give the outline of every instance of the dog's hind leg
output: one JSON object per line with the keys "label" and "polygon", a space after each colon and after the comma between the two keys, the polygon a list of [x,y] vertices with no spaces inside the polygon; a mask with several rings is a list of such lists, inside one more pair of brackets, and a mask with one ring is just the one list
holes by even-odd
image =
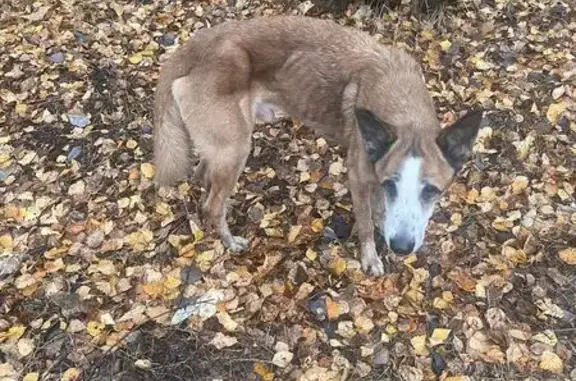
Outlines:
{"label": "dog's hind leg", "polygon": [[[186,128],[200,157],[200,161],[196,170],[196,174],[208,191],[208,196],[202,207],[203,215],[207,217],[218,234],[224,246],[234,251],[240,251],[248,247],[248,241],[244,238],[232,235],[226,220],[226,204],[244,167],[251,148],[251,137],[254,123],[251,108],[249,93],[224,95],[211,92],[205,81],[201,81],[202,76],[191,76],[174,81],[173,91],[179,105]],[[190,89],[197,89],[204,84],[205,92],[200,95]]]}
{"label": "dog's hind leg", "polygon": [[210,158],[207,177],[210,185],[210,189],[208,197],[203,207],[203,214],[208,215],[224,246],[235,252],[242,251],[248,247],[248,240],[242,237],[232,235],[226,220],[226,202],[232,193],[235,185],[244,167],[247,158],[250,152],[250,135],[243,141],[225,146],[221,146],[216,154]]}

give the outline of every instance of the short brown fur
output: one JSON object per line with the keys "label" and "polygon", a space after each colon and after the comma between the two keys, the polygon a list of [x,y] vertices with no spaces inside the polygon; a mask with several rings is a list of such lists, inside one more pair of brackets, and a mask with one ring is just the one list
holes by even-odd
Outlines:
{"label": "short brown fur", "polygon": [[[433,103],[424,84],[422,72],[416,61],[403,51],[381,45],[371,37],[354,29],[342,27],[333,22],[303,17],[279,16],[245,21],[230,21],[212,28],[198,31],[164,63],[161,70],[155,103],[155,139],[154,152],[158,185],[168,185],[188,175],[190,150],[193,145],[201,159],[196,171],[210,192],[203,207],[225,245],[233,250],[241,250],[247,247],[247,240],[231,235],[226,219],[225,202],[231,193],[250,151],[253,127],[261,108],[270,108],[296,118],[347,148],[347,159],[350,187],[360,242],[364,269],[378,275],[384,273],[375,251],[373,217],[383,212],[370,200],[381,182],[393,173],[408,150],[412,149],[427,162],[426,170],[441,189],[446,189],[455,173],[436,143],[440,129]],[[367,109],[388,125],[392,126],[396,141],[388,153],[374,163],[369,160],[355,115],[355,109]]]}

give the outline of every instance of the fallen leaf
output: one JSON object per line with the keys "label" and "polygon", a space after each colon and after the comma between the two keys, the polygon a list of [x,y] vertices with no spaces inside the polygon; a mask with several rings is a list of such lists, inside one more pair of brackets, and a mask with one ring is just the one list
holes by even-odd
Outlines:
{"label": "fallen leaf", "polygon": [[559,256],[561,260],[570,265],[576,265],[576,248],[566,248],[568,249],[564,249],[559,252]]}
{"label": "fallen leaf", "polygon": [[134,64],[138,64],[142,61],[143,57],[141,53],[136,53],[131,56],[130,55],[129,59],[128,59],[130,63]]}
{"label": "fallen leaf", "polygon": [[511,187],[513,194],[521,194],[528,187],[529,181],[528,177],[524,176],[517,176],[514,180],[511,186]]}
{"label": "fallen leaf", "polygon": [[435,346],[444,343],[448,338],[451,332],[451,329],[437,328],[432,332],[430,339],[430,344],[431,346]]}
{"label": "fallen leaf", "polygon": [[23,338],[19,340],[17,345],[18,351],[21,357],[25,357],[29,355],[34,351],[35,347],[34,341],[32,339],[28,338]]}
{"label": "fallen leaf", "polygon": [[218,349],[222,349],[228,347],[230,347],[238,343],[238,339],[235,337],[228,336],[218,332],[215,336],[210,342],[210,344],[214,346]]}
{"label": "fallen leaf", "polygon": [[543,370],[549,371],[554,373],[561,374],[563,371],[564,366],[562,360],[559,356],[554,353],[550,351],[544,351],[541,356],[539,364],[539,368]]}
{"label": "fallen leaf", "polygon": [[336,256],[331,262],[329,266],[330,269],[332,273],[336,276],[340,276],[345,271],[347,267],[347,263],[346,260],[339,256]]}
{"label": "fallen leaf", "polygon": [[140,369],[146,369],[144,370],[151,369],[152,365],[152,362],[148,359],[139,359],[134,362],[134,364],[135,366]]}
{"label": "fallen leaf", "polygon": [[557,124],[560,117],[566,110],[566,104],[562,101],[551,103],[546,113],[546,116],[549,121],[552,125],[556,125]]}
{"label": "fallen leaf", "polygon": [[61,377],[61,381],[79,381],[80,379],[80,372],[81,371],[76,368],[69,368],[63,373]]}
{"label": "fallen leaf", "polygon": [[140,167],[141,172],[145,178],[146,177],[147,179],[151,179],[154,177],[155,173],[155,168],[153,164],[149,163],[142,163]]}
{"label": "fallen leaf", "polygon": [[285,368],[292,361],[293,357],[294,356],[292,352],[286,350],[282,350],[275,353],[274,357],[273,355],[272,363],[277,366],[281,368]]}
{"label": "fallen leaf", "polygon": [[293,242],[294,242],[300,232],[302,228],[302,225],[295,225],[291,227],[288,236],[288,242],[292,243]]}
{"label": "fallen leaf", "polygon": [[40,374],[37,372],[30,372],[32,373],[28,373],[23,377],[22,381],[38,381],[39,379]]}
{"label": "fallen leaf", "polygon": [[105,327],[105,324],[98,322],[94,321],[90,321],[87,325],[87,331],[91,336],[96,337],[100,335]]}
{"label": "fallen leaf", "polygon": [[426,335],[421,335],[413,337],[410,339],[413,349],[414,347],[414,353],[419,356],[427,356],[429,352],[428,351],[426,347]]}
{"label": "fallen leaf", "polygon": [[256,362],[253,367],[253,372],[257,375],[263,380],[261,381],[272,381],[274,378],[274,373],[269,370],[262,362]]}
{"label": "fallen leaf", "polygon": [[333,321],[337,319],[340,315],[340,307],[338,303],[332,300],[332,298],[328,297],[326,299],[326,311],[328,319]]}

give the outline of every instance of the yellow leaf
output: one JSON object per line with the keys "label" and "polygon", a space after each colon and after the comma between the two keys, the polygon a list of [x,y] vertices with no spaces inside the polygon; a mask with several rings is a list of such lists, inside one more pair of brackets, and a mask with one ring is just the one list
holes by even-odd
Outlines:
{"label": "yellow leaf", "polygon": [[330,264],[330,269],[334,275],[339,276],[345,271],[347,267],[347,263],[346,260],[338,256],[336,256],[336,257]]}
{"label": "yellow leaf", "polygon": [[10,160],[10,154],[6,153],[0,153],[0,164],[8,163]]}
{"label": "yellow leaf", "polygon": [[168,237],[168,242],[175,248],[180,248],[183,240],[184,240],[188,237],[184,235],[180,235],[170,234]]}
{"label": "yellow leaf", "polygon": [[411,265],[417,261],[417,257],[415,254],[411,254],[405,258],[403,262],[404,264],[404,265],[408,266]]}
{"label": "yellow leaf", "polygon": [[522,193],[527,187],[529,183],[529,179],[525,176],[517,176],[511,185],[511,187],[513,194],[517,195]]}
{"label": "yellow leaf", "polygon": [[477,58],[475,64],[476,69],[483,71],[484,71],[488,70],[492,68],[492,65],[489,63],[480,58]]}
{"label": "yellow leaf", "polygon": [[562,360],[559,356],[554,353],[550,351],[544,351],[542,354],[539,365],[540,369],[548,371],[559,374],[563,372],[563,364]]}
{"label": "yellow leaf", "polygon": [[197,255],[196,258],[196,263],[200,270],[202,271],[206,271],[210,269],[211,265],[212,262],[215,256],[215,254],[214,250],[208,250]]}
{"label": "yellow leaf", "polygon": [[313,250],[309,248],[308,248],[305,254],[306,256],[310,261],[314,261],[317,257],[318,254]]}
{"label": "yellow leaf", "polygon": [[301,225],[295,225],[290,228],[290,231],[288,235],[288,242],[290,243],[294,242],[300,232],[300,231],[302,227]]}
{"label": "yellow leaf", "polygon": [[324,223],[322,219],[321,218],[317,218],[312,221],[312,230],[316,233],[317,233],[321,232],[324,228]]}
{"label": "yellow leaf", "polygon": [[424,335],[419,335],[421,336],[416,336],[412,338],[411,339],[411,343],[414,349],[415,354],[419,356],[426,356],[428,353],[426,346],[426,336]]}
{"label": "yellow leaf", "polygon": [[196,242],[202,240],[204,236],[204,234],[200,228],[194,221],[190,220],[189,219],[189,224],[192,234],[194,238],[194,242]]}
{"label": "yellow leaf", "polygon": [[153,242],[153,234],[150,230],[144,229],[131,233],[128,237],[128,241],[135,251],[144,251],[148,249],[152,249],[153,245],[150,247]]}
{"label": "yellow leaf", "polygon": [[5,337],[11,341],[15,341],[19,339],[25,332],[26,328],[21,325],[17,325],[10,328],[5,335]]}
{"label": "yellow leaf", "polygon": [[168,276],[164,282],[164,286],[168,289],[175,289],[179,287],[181,283],[181,280],[177,278],[172,276]]}
{"label": "yellow leaf", "polygon": [[565,103],[561,101],[561,102],[552,103],[549,107],[546,114],[547,118],[551,124],[556,125],[562,114],[566,111],[566,107]]}
{"label": "yellow leaf", "polygon": [[545,330],[545,331],[535,334],[532,338],[533,341],[537,341],[548,345],[552,347],[556,346],[557,342],[558,344],[558,339],[554,332],[550,330]]}
{"label": "yellow leaf", "polygon": [[140,170],[141,172],[146,178],[151,179],[154,177],[155,172],[155,168],[153,164],[149,163],[142,163],[140,167]]}
{"label": "yellow leaf", "polygon": [[440,328],[436,328],[432,333],[431,337],[430,338],[430,344],[433,346],[441,344],[445,342],[448,338],[450,334],[451,330],[449,329]]}
{"label": "yellow leaf", "polygon": [[71,368],[67,370],[62,374],[61,381],[76,381],[80,379],[80,371],[76,368]]}
{"label": "yellow leaf", "polygon": [[268,237],[282,238],[284,235],[281,229],[277,227],[273,228],[268,228],[264,229]]}
{"label": "yellow leaf", "polygon": [[103,259],[105,260],[100,260],[96,266],[94,266],[97,272],[99,272],[105,275],[112,275],[116,273],[116,271],[114,263],[110,260]]}
{"label": "yellow leaf", "polygon": [[171,214],[172,213],[171,209],[169,205],[163,202],[158,202],[156,205],[156,212],[159,214],[163,216],[167,216]]}
{"label": "yellow leaf", "polygon": [[443,298],[436,297],[433,302],[433,307],[441,310],[446,309],[450,306],[449,305]]}
{"label": "yellow leaf", "polygon": [[0,249],[5,250],[11,250],[13,247],[13,240],[12,236],[8,234],[3,234],[5,235],[0,236]]}
{"label": "yellow leaf", "polygon": [[231,332],[235,331],[238,327],[238,323],[233,320],[227,312],[221,312],[217,314],[217,318],[219,322],[227,331]]}
{"label": "yellow leaf", "polygon": [[448,40],[444,40],[440,42],[440,46],[443,51],[448,51],[452,45],[450,41]]}
{"label": "yellow leaf", "polygon": [[22,117],[26,115],[27,107],[27,105],[26,104],[18,103],[15,107],[15,111],[18,115]]}
{"label": "yellow leaf", "polygon": [[388,324],[385,329],[387,334],[391,336],[392,335],[396,334],[398,330],[397,329],[397,328],[390,324]]}
{"label": "yellow leaf", "polygon": [[143,58],[141,53],[139,52],[138,52],[129,57],[129,62],[133,64],[137,64],[141,62]]}
{"label": "yellow leaf", "polygon": [[57,259],[63,257],[68,252],[69,248],[67,247],[61,247],[59,248],[53,248],[43,254],[46,259]]}
{"label": "yellow leaf", "polygon": [[37,372],[32,372],[25,375],[22,381],[38,381],[39,379],[39,373]]}
{"label": "yellow leaf", "polygon": [[570,265],[576,265],[576,248],[569,248],[562,250],[559,252],[559,256],[561,260]]}
{"label": "yellow leaf", "polygon": [[98,322],[94,321],[90,321],[87,325],[87,331],[90,335],[94,337],[99,336],[102,332],[105,326],[103,323]]}
{"label": "yellow leaf", "polygon": [[451,216],[451,221],[454,225],[458,226],[462,225],[462,214],[460,213],[453,213]]}
{"label": "yellow leaf", "polygon": [[262,362],[258,362],[254,364],[253,368],[253,372],[261,378],[261,380],[266,381],[272,381],[274,378],[274,373],[268,370],[268,369]]}

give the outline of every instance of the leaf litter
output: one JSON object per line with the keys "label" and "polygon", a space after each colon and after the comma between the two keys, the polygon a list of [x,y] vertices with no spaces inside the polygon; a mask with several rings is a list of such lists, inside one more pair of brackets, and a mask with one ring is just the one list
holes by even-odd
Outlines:
{"label": "leaf litter", "polygon": [[[224,1],[195,2],[151,1],[6,1],[0,13],[0,100],[0,192],[1,196],[0,259],[0,378],[4,380],[175,380],[183,379],[312,380],[377,379],[461,381],[475,379],[576,380],[576,200],[576,120],[575,7],[569,1],[462,1],[445,8],[433,19],[414,16],[408,3],[384,11],[354,1],[335,14],[323,9],[320,2]],[[290,119],[255,129],[253,151],[231,204],[232,228],[251,239],[251,250],[240,257],[227,252],[198,219],[201,189],[192,182],[157,191],[151,186],[155,168],[151,163],[152,100],[159,63],[194,31],[231,19],[295,12],[332,18],[371,33],[382,42],[406,49],[422,61],[428,86],[444,123],[454,122],[460,111],[476,105],[488,109],[472,163],[455,182],[433,217],[422,254],[401,260],[390,255],[388,274],[376,280],[361,273],[346,180],[344,152]]]}

